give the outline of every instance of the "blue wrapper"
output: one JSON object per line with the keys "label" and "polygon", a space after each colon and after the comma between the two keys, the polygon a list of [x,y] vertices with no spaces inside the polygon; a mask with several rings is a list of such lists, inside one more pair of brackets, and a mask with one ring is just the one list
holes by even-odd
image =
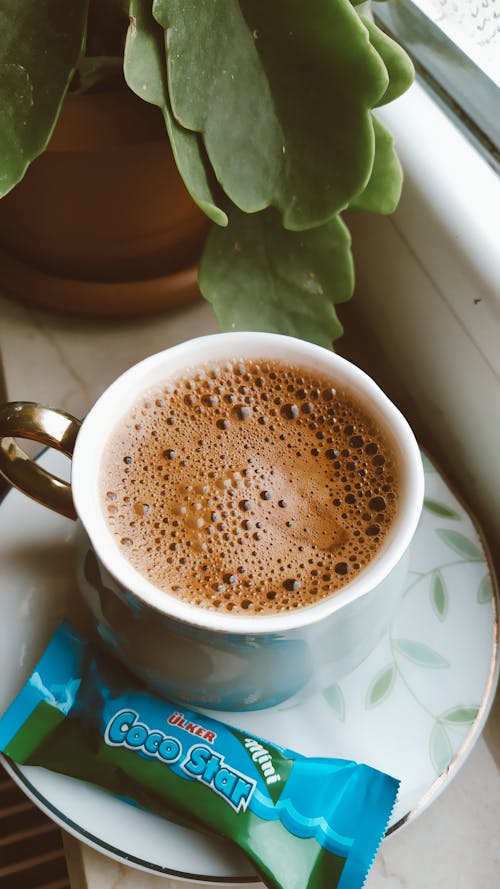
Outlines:
{"label": "blue wrapper", "polygon": [[308,757],[199,713],[178,708],[146,690],[109,656],[95,649],[66,621],[60,626],[26,685],[0,720],[0,749],[17,762],[41,766],[93,783],[128,801],[194,828],[214,832],[237,844],[248,856],[268,887],[277,889],[361,889],[392,812],[399,784],[394,778],[365,765],[342,759]]}

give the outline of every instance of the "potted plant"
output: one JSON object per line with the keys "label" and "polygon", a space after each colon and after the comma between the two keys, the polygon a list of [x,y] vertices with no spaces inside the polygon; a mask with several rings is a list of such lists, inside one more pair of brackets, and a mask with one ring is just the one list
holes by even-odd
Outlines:
{"label": "potted plant", "polygon": [[[58,117],[81,95],[96,95],[104,104],[103,121],[121,96],[126,98],[124,120],[149,109],[148,126],[166,128],[165,157],[170,148],[196,220],[195,249],[199,251],[204,216],[213,222],[200,260],[199,283],[203,295],[211,301],[222,329],[278,329],[329,346],[342,331],[333,305],[349,298],[354,285],[349,233],[341,217],[345,209],[392,213],[398,201],[403,177],[391,136],[373,114],[373,109],[396,98],[410,85],[414,73],[407,55],[349,0],[183,0],[26,0],[21,14],[16,0],[4,0],[4,22],[0,40],[0,61],[4,74],[0,113],[3,119],[0,153],[0,189],[3,194],[20,192],[27,167],[48,148]],[[1,212],[11,194],[0,203],[0,241],[9,248],[8,215]],[[85,289],[95,292],[103,282],[116,288],[117,279],[90,274]],[[124,262],[121,284],[128,287],[130,274]],[[139,296],[136,311],[147,307]],[[127,181],[120,191],[127,197]],[[152,280],[159,266],[153,262]],[[138,167],[147,173],[147,161]]]}

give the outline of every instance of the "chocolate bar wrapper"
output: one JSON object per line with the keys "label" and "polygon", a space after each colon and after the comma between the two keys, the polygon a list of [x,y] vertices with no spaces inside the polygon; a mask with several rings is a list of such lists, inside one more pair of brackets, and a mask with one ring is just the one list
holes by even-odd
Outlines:
{"label": "chocolate bar wrapper", "polygon": [[344,759],[308,757],[207,716],[181,708],[149,692],[118,663],[86,640],[66,621],[57,630],[32,675],[0,721],[0,750],[18,763],[41,766],[95,784],[118,797],[190,827],[219,834],[241,847],[269,889],[361,889],[390,818],[400,782],[371,767]]}

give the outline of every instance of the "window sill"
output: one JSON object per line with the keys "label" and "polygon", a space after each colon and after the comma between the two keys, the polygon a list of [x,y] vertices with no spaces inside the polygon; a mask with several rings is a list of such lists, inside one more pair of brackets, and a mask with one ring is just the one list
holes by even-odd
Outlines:
{"label": "window sill", "polygon": [[[353,237],[357,284],[353,305],[383,351],[389,377],[405,388],[421,420],[460,474],[462,489],[496,535],[500,534],[500,486],[492,484],[498,468],[500,449],[500,252],[498,248],[500,182],[495,172],[418,83],[403,98],[377,113],[395,137],[397,149],[405,172],[405,185],[398,211],[390,218],[352,214],[348,221]],[[377,376],[377,367],[368,368]]]}

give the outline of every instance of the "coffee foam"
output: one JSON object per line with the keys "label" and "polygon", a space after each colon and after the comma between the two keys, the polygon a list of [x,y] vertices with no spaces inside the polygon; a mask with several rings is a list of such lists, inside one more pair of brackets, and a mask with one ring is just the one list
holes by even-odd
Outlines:
{"label": "coffee foam", "polygon": [[206,366],[143,395],[112,434],[101,471],[102,508],[123,555],[148,581],[188,602],[209,609],[248,614],[282,612],[310,605],[336,592],[360,573],[379,551],[395,518],[399,480],[391,442],[358,398],[342,390],[331,378],[275,361],[244,361]]}

